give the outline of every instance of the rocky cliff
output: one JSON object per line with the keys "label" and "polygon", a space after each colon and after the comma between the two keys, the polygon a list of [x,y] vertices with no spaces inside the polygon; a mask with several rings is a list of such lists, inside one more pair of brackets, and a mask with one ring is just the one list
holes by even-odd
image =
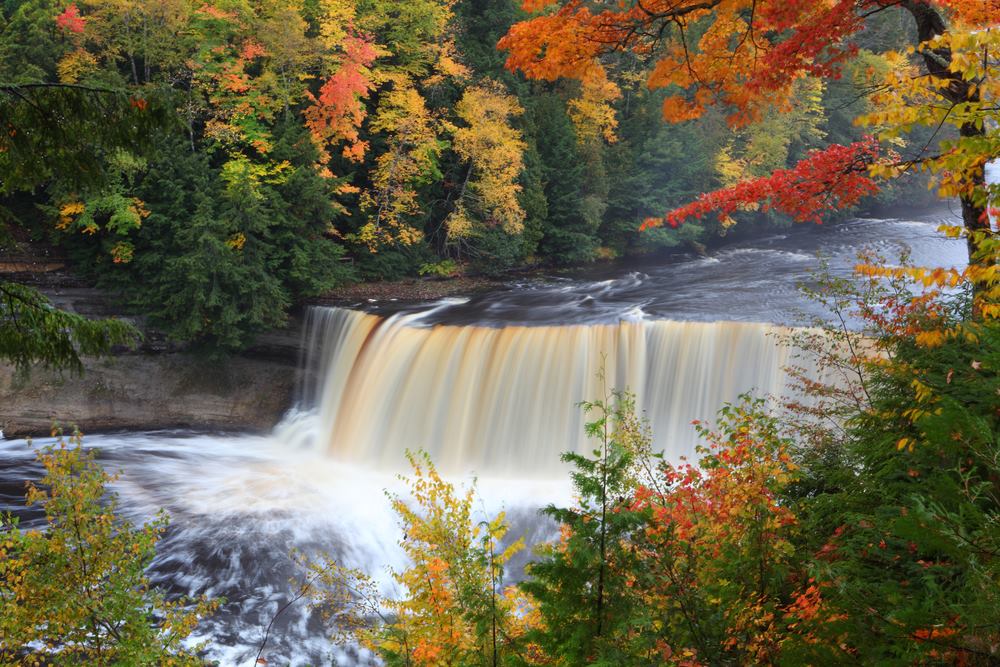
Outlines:
{"label": "rocky cliff", "polygon": [[[187,428],[221,430],[267,430],[279,421],[294,399],[300,336],[299,321],[292,321],[287,329],[263,336],[249,352],[216,361],[188,352],[172,349],[158,332],[146,328],[139,322],[146,338],[142,349],[105,358],[85,360],[86,372],[80,376],[34,368],[26,377],[19,376],[11,367],[0,364],[0,428],[7,437],[48,434],[55,423],[66,429],[76,426],[85,432],[125,429]],[[60,308],[91,317],[114,316],[120,311],[111,296],[82,283],[63,271],[61,262],[34,253],[15,263],[13,257],[0,257],[0,277],[25,281],[38,287]]]}
{"label": "rocky cliff", "polygon": [[183,353],[129,353],[108,358],[87,360],[85,374],[78,376],[36,369],[26,378],[19,378],[11,367],[0,366],[0,427],[7,437],[48,434],[54,423],[68,429],[77,426],[84,432],[125,429],[134,430],[177,427],[218,430],[267,430],[276,423],[292,403],[296,373],[295,364],[282,360],[239,356],[218,363]]}

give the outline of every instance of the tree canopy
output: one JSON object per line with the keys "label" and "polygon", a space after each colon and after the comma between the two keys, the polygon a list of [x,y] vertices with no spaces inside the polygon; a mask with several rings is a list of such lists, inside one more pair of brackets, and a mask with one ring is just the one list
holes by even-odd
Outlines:
{"label": "tree canopy", "polygon": [[[860,93],[887,80],[913,35],[884,18],[888,9],[862,17],[842,3],[780,11],[765,5],[749,20],[750,3],[675,4],[527,3],[533,19],[511,0],[345,0],[194,3],[186,0],[152,3],[117,0],[11,0],[0,11],[0,117],[9,127],[0,140],[3,220],[27,230],[25,236],[62,245],[75,271],[122,296],[131,309],[178,341],[231,350],[248,346],[258,332],[283,323],[291,306],[354,280],[394,279],[419,273],[498,272],[541,264],[569,264],[669,248],[726,234],[732,223],[777,224],[837,208],[865,205],[865,196],[918,200],[917,181],[876,195],[870,164],[890,168],[889,149],[920,155],[941,148],[931,127],[877,146],[850,119],[884,113],[888,103]],[[779,56],[795,49],[793,33],[808,24],[812,40],[829,44],[813,55]],[[640,233],[640,227],[672,210],[674,222],[702,217],[698,223]],[[731,54],[711,53],[736,40],[742,29],[748,38]],[[654,119],[663,108],[683,124],[663,126]],[[682,209],[704,191],[719,189],[715,197]],[[812,157],[833,140],[846,147]],[[673,68],[685,46],[690,63]],[[776,171],[775,180],[740,184]],[[792,190],[783,198],[769,198],[778,187]],[[830,29],[847,40],[839,51]],[[509,49],[509,71],[497,46]]]}
{"label": "tree canopy", "polygon": [[[643,62],[642,77],[648,89],[666,91],[662,106],[663,118],[674,123],[701,118],[715,109],[721,110],[731,128],[744,128],[774,112],[789,113],[800,105],[802,80],[836,81],[849,72],[860,53],[863,36],[886,12],[902,12],[911,19],[916,42],[880,54],[888,68],[868,67],[861,75],[872,106],[854,120],[872,135],[849,145],[831,145],[808,155],[793,167],[704,194],[691,203],[646,220],[643,226],[676,225],[716,210],[724,221],[735,211],[760,206],[803,220],[815,220],[829,211],[851,206],[877,189],[879,181],[916,168],[931,173],[940,196],[961,199],[965,234],[974,263],[995,264],[988,213],[1000,197],[1000,184],[987,185],[983,168],[1000,154],[998,97],[1000,93],[1000,33],[995,29],[1000,6],[995,0],[832,0],[821,2],[788,2],[749,0],[662,0],[611,2],[527,0],[523,8],[538,14],[513,26],[499,46],[509,52],[507,66],[537,80],[576,79],[582,82],[608,77],[624,52]],[[898,140],[922,130],[928,138],[906,145]]]}

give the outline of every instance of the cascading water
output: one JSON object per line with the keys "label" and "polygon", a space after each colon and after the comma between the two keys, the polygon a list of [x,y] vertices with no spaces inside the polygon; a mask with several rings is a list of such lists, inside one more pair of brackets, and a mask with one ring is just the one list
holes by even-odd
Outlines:
{"label": "cascading water", "polygon": [[422,314],[398,315],[387,318],[339,308],[314,308],[309,315],[304,341],[309,350],[301,404],[311,415],[296,417],[278,433],[291,440],[308,439],[338,460],[393,469],[401,465],[404,450],[424,449],[443,470],[513,477],[559,477],[563,472],[558,456],[564,451],[587,452],[594,446],[585,437],[581,401],[601,398],[611,388],[628,388],[636,394],[636,407],[650,421],[655,447],[673,460],[692,453],[696,436],[689,420],[712,417],[717,409],[746,391],[778,396],[787,392],[789,350],[776,339],[788,329],[764,324],[724,322],[623,322],[608,325],[480,327],[472,326],[421,326]]}
{"label": "cascading water", "polygon": [[[395,309],[389,317],[340,309],[312,308],[303,343],[303,380],[298,409],[271,435],[164,432],[87,435],[84,445],[98,449],[101,463],[123,474],[113,488],[120,494],[122,512],[137,523],[166,508],[172,521],[150,570],[153,581],[171,594],[225,596],[220,612],[200,625],[195,638],[210,642],[208,657],[224,665],[253,665],[265,628],[296,592],[289,580],[302,575],[288,552],[328,552],[344,565],[360,568],[387,582],[386,566],[402,567],[398,527],[383,489],[402,490],[394,474],[403,467],[403,448],[424,448],[459,483],[471,471],[478,475],[476,508],[490,515],[506,509],[512,535],[533,543],[547,536],[535,509],[549,502],[565,502],[572,494],[557,456],[565,450],[587,451],[578,401],[599,398],[604,389],[595,374],[604,363],[608,387],[630,387],[651,424],[657,446],[673,458],[690,452],[695,436],[688,420],[711,418],[722,404],[751,389],[757,394],[784,392],[789,351],[768,335],[784,329],[749,321],[794,322],[797,310],[818,314],[794,289],[816,265],[813,254],[821,250],[838,276],[849,277],[858,247],[873,245],[890,256],[901,241],[911,246],[917,264],[960,266],[966,261],[964,241],[943,239],[934,229],[955,216],[941,210],[913,220],[858,220],[821,229],[797,228],[725,249],[712,256],[632,267],[601,267],[592,275],[525,283],[428,310],[369,303],[367,307]],[[270,664],[360,664],[356,654],[333,647],[317,616],[300,600],[275,620],[264,656]],[[0,440],[0,510],[18,513],[26,526],[38,526],[39,516],[23,510],[23,482],[43,475],[24,441]],[[607,323],[641,316],[651,321]]]}

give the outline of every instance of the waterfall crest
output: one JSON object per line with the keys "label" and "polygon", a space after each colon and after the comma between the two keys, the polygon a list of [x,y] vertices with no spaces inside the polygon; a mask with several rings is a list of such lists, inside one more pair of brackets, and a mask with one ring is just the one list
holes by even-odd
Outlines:
{"label": "waterfall crest", "polygon": [[604,389],[597,373],[603,364],[608,387],[627,388],[635,392],[637,408],[650,421],[655,447],[674,460],[692,453],[696,439],[691,419],[711,419],[724,403],[734,401],[742,392],[779,395],[787,392],[789,353],[772,335],[789,331],[782,327],[751,323],[654,321],[582,326],[532,327],[419,326],[420,315],[382,317],[340,308],[312,308],[303,341],[307,349],[300,408],[309,410],[310,439],[336,459],[384,467],[399,467],[404,449],[425,449],[441,469],[497,476],[537,477],[562,474],[561,451],[588,452],[594,445],[586,439],[580,401],[601,398]]}

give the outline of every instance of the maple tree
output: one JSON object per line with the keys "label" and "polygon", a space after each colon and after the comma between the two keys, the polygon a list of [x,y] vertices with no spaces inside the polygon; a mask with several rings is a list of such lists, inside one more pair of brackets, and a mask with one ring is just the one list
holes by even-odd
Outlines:
{"label": "maple tree", "polygon": [[439,138],[439,123],[427,108],[424,98],[405,78],[398,78],[394,88],[386,94],[371,123],[371,128],[376,131],[385,131],[391,134],[388,150],[377,158],[370,189],[361,194],[361,210],[367,214],[368,222],[357,232],[357,239],[374,251],[381,245],[396,243],[409,246],[422,238],[422,232],[411,224],[412,218],[421,212],[416,187],[431,180],[438,169],[438,161],[443,145]]}
{"label": "maple tree", "polygon": [[330,559],[306,560],[306,568],[316,580],[308,593],[328,618],[336,623],[337,638],[342,641],[354,640],[379,654],[389,665],[487,665],[508,664],[504,658],[517,624],[514,606],[516,598],[505,594],[502,585],[505,565],[523,546],[523,539],[504,541],[508,531],[504,513],[476,522],[473,509],[474,488],[460,492],[442,477],[425,454],[408,453],[412,476],[400,478],[408,485],[405,495],[389,494],[404,537],[399,541],[408,560],[407,568],[392,573],[404,594],[399,597],[383,597],[366,573],[345,568]]}
{"label": "maple tree", "polygon": [[497,84],[487,84],[467,89],[456,107],[456,114],[466,125],[453,130],[455,152],[468,163],[462,186],[455,198],[455,209],[446,221],[450,242],[456,243],[474,233],[474,225],[498,226],[507,233],[516,234],[522,231],[525,214],[517,198],[521,188],[517,181],[523,168],[523,154],[525,147],[519,131],[510,125],[511,119],[523,111],[512,96],[505,94]]}
{"label": "maple tree", "polygon": [[[839,0],[819,3],[734,0],[662,0],[646,2],[597,2],[526,0],[524,9],[540,14],[513,26],[498,45],[509,52],[508,66],[536,79],[574,78],[584,80],[605,69],[603,59],[618,51],[648,58],[647,87],[671,91],[662,104],[666,120],[679,122],[703,116],[711,106],[727,109],[729,123],[737,128],[759,120],[771,109],[788,110],[801,77],[837,79],[858,49],[852,38],[863,30],[869,17],[890,10],[907,12],[913,20],[919,43],[910,55],[892,52],[886,55],[895,68],[873,83],[876,109],[858,119],[885,140],[921,125],[934,128],[934,138],[947,126],[957,135],[940,142],[940,153],[931,152],[929,143],[909,157],[878,150],[873,139],[850,146],[833,146],[809,156],[796,167],[713,193],[668,214],[665,219],[673,224],[720,209],[724,220],[735,210],[763,203],[803,221],[834,208],[850,206],[877,187],[875,179],[918,166],[935,174],[941,195],[961,198],[964,225],[973,261],[991,263],[994,256],[981,257],[980,249],[989,232],[987,211],[997,192],[984,182],[983,165],[999,155],[996,133],[990,129],[997,119],[997,32],[994,26],[1000,7],[995,1],[925,1]],[[652,217],[645,227],[661,223]]]}

